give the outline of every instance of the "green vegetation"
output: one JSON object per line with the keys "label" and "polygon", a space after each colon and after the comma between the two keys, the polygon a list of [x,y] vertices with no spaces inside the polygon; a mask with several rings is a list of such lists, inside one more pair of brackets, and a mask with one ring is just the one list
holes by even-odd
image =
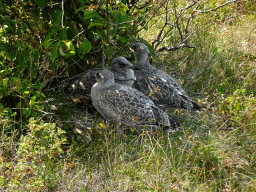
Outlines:
{"label": "green vegetation", "polygon": [[[138,3],[131,1],[92,1],[74,0],[61,2],[45,0],[25,0],[23,1],[3,1],[0,6],[0,147],[0,191],[21,191],[256,191],[256,185],[256,100],[255,96],[256,92],[256,27],[255,2],[248,0],[228,4],[216,10],[195,15],[186,32],[187,18],[194,10],[188,9],[177,23],[174,14],[165,11],[184,8],[190,1],[149,1],[144,8],[145,1]],[[157,47],[158,40],[150,49],[159,48],[165,45],[172,47],[186,43],[196,48],[183,47],[171,52],[152,52],[153,64],[175,77],[190,96],[195,100],[207,106],[207,110],[200,113],[177,110],[168,111],[170,115],[176,117],[183,124],[179,131],[169,136],[165,131],[136,133],[133,129],[129,132],[119,126],[106,124],[95,114],[80,113],[77,109],[83,103],[66,101],[62,94],[53,92],[51,88],[56,87],[61,80],[75,75],[87,69],[102,66],[102,51],[105,52],[107,66],[113,56],[129,56],[128,43],[137,39],[150,44],[159,37],[159,33],[163,28],[163,36],[169,29],[163,27],[166,22],[166,12],[170,23],[176,23],[176,27],[169,33]],[[200,4],[198,11],[211,9],[226,2],[215,0]],[[87,130],[81,124],[69,123],[71,117],[88,122]],[[187,40],[181,41],[180,32]]]}

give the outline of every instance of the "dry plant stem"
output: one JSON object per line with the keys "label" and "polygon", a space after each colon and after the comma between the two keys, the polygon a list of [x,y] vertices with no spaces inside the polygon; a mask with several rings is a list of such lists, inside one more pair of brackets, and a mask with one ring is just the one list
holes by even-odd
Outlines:
{"label": "dry plant stem", "polygon": [[235,0],[231,1],[227,1],[227,2],[212,9],[200,11],[198,10],[195,12],[202,13],[206,13],[214,11],[226,5],[231,3],[238,2],[238,0]]}
{"label": "dry plant stem", "polygon": [[62,0],[62,16],[61,23],[61,27],[62,29],[64,25],[63,25],[64,11],[64,0]]}
{"label": "dry plant stem", "polygon": [[105,60],[104,49],[104,45],[102,43],[102,69],[104,69],[105,64]]}
{"label": "dry plant stem", "polygon": [[174,51],[184,47],[193,48],[195,48],[195,46],[190,46],[190,45],[186,43],[182,43],[182,44],[172,47],[170,47],[164,46],[157,50],[156,51],[156,52],[167,51]]}
{"label": "dry plant stem", "polygon": [[136,8],[137,9],[142,9],[149,5],[152,1],[152,0],[147,1],[149,2],[145,2],[145,4],[140,7],[139,7],[134,4],[132,6]]}
{"label": "dry plant stem", "polygon": [[[179,20],[185,12],[185,10],[192,8],[193,6],[197,4],[197,2],[193,2],[193,3],[188,5],[184,8],[181,8],[179,12],[180,13],[177,13],[176,4],[174,0],[174,8],[175,18],[176,18],[173,24],[170,24],[168,21],[168,15],[167,4],[165,10],[166,8],[165,15],[166,13],[165,23],[158,35],[157,39],[153,41],[152,45],[153,47],[155,43],[158,42],[155,46],[154,48],[157,49],[157,48],[163,41],[166,37],[174,28],[176,26],[179,32],[181,39],[181,40],[183,43],[185,39],[188,35],[188,28],[191,17],[193,17],[194,11],[191,14],[188,18],[187,20],[187,24],[185,30],[185,35],[182,34],[182,31],[180,27]],[[170,25],[170,27],[169,29],[164,35],[163,34],[163,31],[167,25]],[[199,7],[199,3],[198,6],[193,10],[195,10]],[[176,48],[181,46],[175,46]],[[177,50],[175,49],[169,49],[172,50]],[[192,46],[187,46],[190,47],[194,47]],[[167,3],[168,5],[168,2]],[[186,43],[187,45],[187,42]]]}

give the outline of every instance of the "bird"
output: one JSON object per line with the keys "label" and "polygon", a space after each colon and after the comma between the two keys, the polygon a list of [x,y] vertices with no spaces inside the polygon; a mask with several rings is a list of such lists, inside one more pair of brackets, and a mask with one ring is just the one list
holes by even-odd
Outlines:
{"label": "bird", "polygon": [[114,123],[119,124],[119,123],[131,126],[149,126],[155,128],[161,127],[165,130],[167,130],[170,132],[174,132],[179,124],[178,122],[167,115],[164,111],[159,108],[145,95],[141,92],[129,86],[121,84],[116,83],[114,78],[114,74],[109,70],[104,69],[100,71],[96,74],[97,83],[94,84],[91,90],[91,96],[93,105],[100,114],[108,121]]}
{"label": "bird", "polygon": [[[69,93],[69,97],[76,95],[78,95],[84,98],[85,99],[90,99],[90,92],[92,87],[96,82],[95,74],[101,69],[97,68],[95,69],[88,70],[81,74],[71,78],[63,81],[63,86],[64,92]],[[111,67],[104,68],[114,73],[115,81],[118,83],[123,84],[128,86],[132,86],[134,82],[135,78],[134,72],[133,69],[133,65],[125,58],[120,56],[111,60]]]}
{"label": "bird", "polygon": [[134,83],[134,87],[149,97],[156,105],[164,110],[168,108],[182,108],[187,110],[196,111],[202,111],[201,109],[206,107],[194,101],[188,96],[183,88],[178,84],[176,80],[166,73],[152,66],[149,61],[149,50],[147,46],[143,43],[136,43],[131,45],[133,49],[133,53],[135,57],[135,65],[134,63],[136,81]]}
{"label": "bird", "polygon": [[135,80],[135,75],[133,70],[134,68],[132,64],[125,58],[120,56],[121,57],[117,57],[113,59],[112,58],[111,65],[113,67],[109,68],[110,71],[114,73],[115,81],[117,83],[126,85],[132,87],[133,84]]}

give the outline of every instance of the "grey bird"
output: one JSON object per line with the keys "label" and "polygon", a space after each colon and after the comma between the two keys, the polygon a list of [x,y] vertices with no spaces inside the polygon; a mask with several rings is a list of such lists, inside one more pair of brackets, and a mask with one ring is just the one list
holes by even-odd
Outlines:
{"label": "grey bird", "polygon": [[114,76],[112,72],[108,70],[100,70],[96,75],[97,81],[91,90],[91,96],[93,105],[100,114],[108,121],[114,123],[119,123],[131,126],[149,126],[155,128],[163,127],[163,129],[167,129],[171,132],[175,131],[175,127],[180,124],[175,120],[169,117],[164,111],[159,108],[145,95],[141,92],[131,87],[124,85],[119,84],[115,82]]}
{"label": "grey bird", "polygon": [[134,87],[141,91],[151,99],[155,104],[163,109],[172,108],[170,107],[179,108],[183,108],[189,110],[197,111],[201,111],[201,109],[206,107],[195,102],[188,96],[184,90],[176,81],[176,80],[164,72],[152,66],[149,61],[149,49],[145,44],[141,43],[137,43],[132,45],[134,51],[135,59],[135,63],[134,67],[140,70],[135,70],[136,83],[134,83]]}
{"label": "grey bird", "polygon": [[[66,80],[63,82],[64,86],[63,85],[64,89],[65,92],[69,92],[69,97],[71,96],[78,95],[86,99],[90,99],[90,92],[92,87],[96,82],[95,74],[101,69],[93,69],[85,72],[77,76],[70,78],[70,80]],[[123,57],[117,57],[111,60],[111,67],[105,68],[106,69],[114,73],[115,81],[118,83],[123,84],[128,86],[132,86],[134,82],[135,78],[134,72],[133,70],[133,66],[128,60]]]}
{"label": "grey bird", "polygon": [[133,66],[126,58],[122,57],[117,57],[113,59],[112,59],[111,63],[112,67],[107,70],[109,70],[114,73],[115,81],[117,83],[125,85],[132,87],[133,84],[135,79],[135,75],[133,70],[134,68]]}

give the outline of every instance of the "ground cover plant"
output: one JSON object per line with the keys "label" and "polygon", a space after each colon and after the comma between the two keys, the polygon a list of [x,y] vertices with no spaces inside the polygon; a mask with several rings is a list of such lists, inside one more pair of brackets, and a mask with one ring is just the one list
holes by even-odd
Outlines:
{"label": "ground cover plant", "polygon": [[[256,31],[255,4],[251,1],[122,1],[46,1],[3,1],[0,6],[0,122],[1,139],[0,154],[0,191],[177,191],[254,191],[256,187],[255,125],[256,121],[256,64]],[[64,98],[62,91],[54,92],[52,88],[58,86],[60,81],[73,76],[87,69],[102,66],[102,61],[107,66],[114,56],[130,56],[128,43],[135,40],[146,43],[152,52],[152,64],[173,76],[182,86],[191,98],[207,106],[207,110],[199,113],[173,109],[168,111],[170,115],[176,117],[182,124],[179,131],[169,135],[165,132],[160,131],[153,133],[149,131],[137,132],[136,128],[126,129],[118,125],[112,125],[102,121],[101,117],[87,108],[83,110],[89,101],[80,100],[76,98],[71,101]],[[78,122],[87,122],[86,126]]]}

